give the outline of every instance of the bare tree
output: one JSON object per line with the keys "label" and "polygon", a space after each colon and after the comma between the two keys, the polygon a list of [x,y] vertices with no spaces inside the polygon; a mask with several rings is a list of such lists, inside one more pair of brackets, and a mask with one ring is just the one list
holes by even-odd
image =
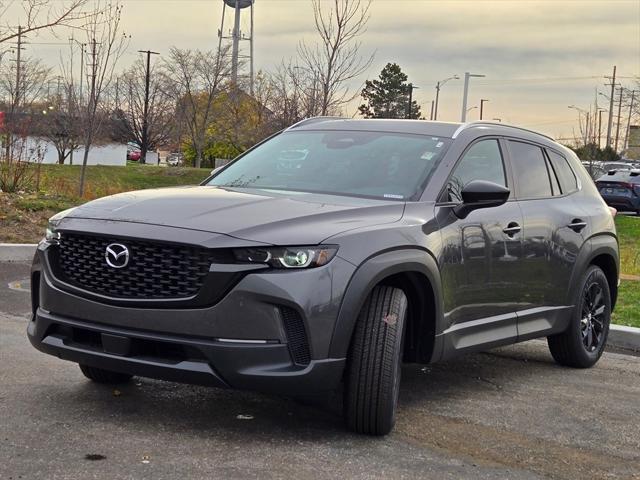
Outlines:
{"label": "bare tree", "polygon": [[21,61],[21,66],[19,79],[13,70],[7,66],[0,71],[0,98],[3,98],[4,108],[7,114],[3,143],[4,143],[3,156],[7,161],[23,148],[16,143],[17,142],[21,145],[26,142],[27,133],[32,122],[32,118],[24,113],[31,111],[34,104],[42,101],[50,73],[50,69],[44,66],[39,60],[27,58]]}
{"label": "bare tree", "polygon": [[362,44],[358,39],[366,30],[371,0],[333,0],[329,2],[318,0],[312,0],[315,26],[320,38],[318,43],[310,45],[303,41],[298,45],[298,53],[313,82],[319,84],[320,94],[319,114],[326,115],[337,113],[343,105],[354,99],[359,94],[358,90],[350,91],[348,82],[363,73],[372,63],[373,55],[365,59],[361,53]]}
{"label": "bare tree", "polygon": [[122,6],[110,1],[104,3],[98,0],[96,4],[96,14],[91,17],[86,29],[88,50],[86,70],[88,84],[86,99],[81,99],[83,106],[81,113],[82,118],[84,155],[82,164],[79,188],[79,196],[84,195],[85,175],[89,152],[99,130],[104,117],[100,110],[103,100],[103,96],[112,81],[115,68],[119,59],[124,52],[128,43],[128,37],[120,32],[120,26]]}
{"label": "bare tree", "polygon": [[67,158],[72,158],[73,152],[79,148],[82,141],[82,124],[80,114],[80,108],[72,80],[65,75],[62,79],[61,89],[48,98],[47,105],[43,115],[42,136],[48,140],[55,147],[58,158],[58,164],[64,164]]}
{"label": "bare tree", "polygon": [[200,168],[203,159],[207,138],[207,130],[212,122],[216,100],[223,87],[223,81],[229,72],[229,64],[225,52],[204,52],[197,50],[184,50],[172,48],[164,64],[164,71],[168,79],[166,83],[170,95],[177,100],[177,108],[176,115],[178,120],[183,126],[195,152],[195,167]]}
{"label": "bare tree", "polygon": [[[0,1],[0,19],[10,19],[0,24],[0,44],[29,33],[61,26],[75,27],[91,17],[92,13],[85,9],[92,0],[70,0],[66,1],[46,0],[22,0],[18,2],[12,0]],[[23,22],[18,28],[15,23]]]}
{"label": "bare tree", "polygon": [[35,102],[43,99],[49,77],[51,72],[50,68],[44,66],[39,59],[34,59],[28,58],[21,61],[20,79],[9,65],[0,70],[0,98],[4,98],[5,107],[10,114],[18,113],[19,110],[29,110]]}
{"label": "bare tree", "polygon": [[[145,62],[140,58],[117,79],[118,91],[115,95],[115,109],[120,129],[120,133],[129,140],[133,140],[143,148],[143,126],[145,91]],[[171,87],[164,84],[168,77],[159,74],[159,67],[153,65],[150,70],[147,149],[153,149],[168,143],[175,125],[175,98],[169,94]]]}

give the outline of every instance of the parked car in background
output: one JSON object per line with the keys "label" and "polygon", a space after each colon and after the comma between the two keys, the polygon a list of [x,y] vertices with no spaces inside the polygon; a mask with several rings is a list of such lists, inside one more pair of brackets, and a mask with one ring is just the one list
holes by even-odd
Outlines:
{"label": "parked car in background", "polygon": [[183,154],[180,152],[172,152],[167,155],[166,159],[166,163],[171,166],[179,166],[183,164],[184,160]]}
{"label": "parked car in background", "polygon": [[631,170],[612,170],[598,179],[596,184],[601,195],[607,204],[621,211],[632,211],[640,215],[640,169],[635,169]]}
{"label": "parked car in background", "polygon": [[77,363],[85,376],[98,383],[122,383],[135,375],[208,385],[295,395],[343,392],[345,424],[353,431],[381,436],[392,429],[396,416],[402,362],[426,364],[544,336],[554,359],[561,365],[583,369],[595,365],[604,351],[618,288],[619,256],[614,218],[574,153],[546,136],[503,124],[315,118],[300,122],[241,155],[198,186],[137,191],[101,198],[53,216],[37,251],[31,272],[32,316],[28,323],[28,337],[37,350]]}
{"label": "parked car in background", "polygon": [[602,166],[603,166],[606,171],[615,170],[621,170],[619,171],[627,170],[631,170],[635,167],[632,163],[626,162],[603,162]]}
{"label": "parked car in background", "polygon": [[592,162],[588,161],[582,161],[582,164],[585,168],[591,177],[595,181],[603,175],[607,173],[607,171],[602,163],[603,162],[595,161]]}
{"label": "parked car in background", "polygon": [[127,145],[127,160],[135,161],[139,161],[141,156],[141,151],[139,147],[136,143],[130,141]]}

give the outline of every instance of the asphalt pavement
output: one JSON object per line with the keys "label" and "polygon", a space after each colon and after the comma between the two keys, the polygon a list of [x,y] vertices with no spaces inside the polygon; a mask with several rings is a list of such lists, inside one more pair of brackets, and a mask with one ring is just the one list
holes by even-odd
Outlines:
{"label": "asphalt pavement", "polygon": [[342,478],[525,479],[640,478],[640,358],[607,352],[595,368],[580,371],[555,366],[544,342],[534,341],[429,366],[412,365],[404,366],[397,427],[391,435],[380,439],[346,433],[338,414],[290,399],[247,392],[230,391],[137,378],[127,385],[114,388],[93,384],[84,378],[76,365],[38,352],[30,346],[25,333],[29,309],[28,264],[0,264],[0,479],[111,479],[290,478],[303,479]]}

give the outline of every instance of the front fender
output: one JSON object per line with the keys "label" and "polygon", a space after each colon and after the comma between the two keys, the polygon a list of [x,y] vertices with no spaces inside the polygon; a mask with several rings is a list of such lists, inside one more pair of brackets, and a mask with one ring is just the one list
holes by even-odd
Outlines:
{"label": "front fender", "polygon": [[[428,279],[432,288],[435,306],[435,324],[436,339],[443,328],[442,301],[442,288],[439,270],[435,259],[428,251],[413,248],[402,248],[380,253],[365,260],[357,269],[350,280],[341,303],[330,346],[330,358],[343,358],[347,355],[351,341],[353,331],[360,311],[371,290],[384,279],[392,275],[405,272],[414,272],[422,274]],[[434,353],[431,358],[439,358],[441,345],[434,345]]]}

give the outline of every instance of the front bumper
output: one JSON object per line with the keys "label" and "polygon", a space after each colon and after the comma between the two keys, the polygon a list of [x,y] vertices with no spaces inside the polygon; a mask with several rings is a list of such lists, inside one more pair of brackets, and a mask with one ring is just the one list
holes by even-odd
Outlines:
{"label": "front bumper", "polygon": [[[330,343],[342,297],[354,269],[352,265],[337,257],[325,267],[291,272],[257,272],[246,275],[218,303],[200,308],[144,308],[106,303],[61,288],[53,275],[46,255],[47,245],[42,243],[38,249],[32,270],[33,316],[28,328],[28,336],[35,348],[63,359],[108,370],[173,381],[287,394],[304,394],[335,389],[341,380],[345,362],[345,358],[329,358]],[[301,364],[292,349],[292,340],[282,313],[285,309],[296,312],[303,323],[303,334],[308,342],[309,359]]]}

